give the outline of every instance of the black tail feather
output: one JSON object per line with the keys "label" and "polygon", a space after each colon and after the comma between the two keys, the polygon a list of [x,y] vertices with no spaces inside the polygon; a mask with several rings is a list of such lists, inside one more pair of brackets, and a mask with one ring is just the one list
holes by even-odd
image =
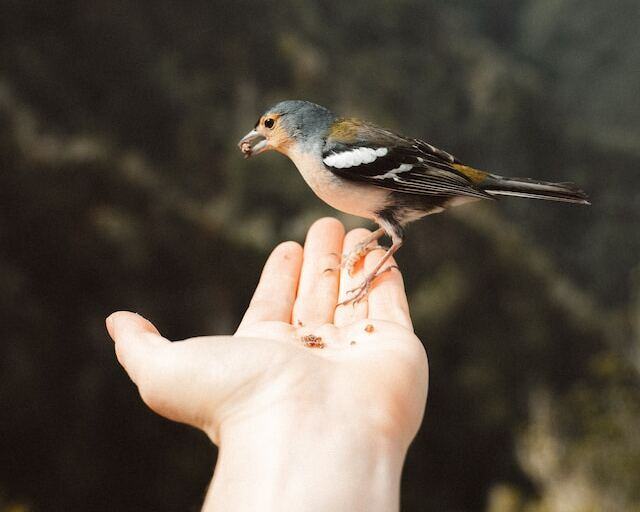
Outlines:
{"label": "black tail feather", "polygon": [[492,195],[503,195],[557,201],[589,205],[590,203],[587,195],[576,185],[572,183],[554,183],[534,180],[526,178],[509,178],[491,175],[481,184],[483,190]]}

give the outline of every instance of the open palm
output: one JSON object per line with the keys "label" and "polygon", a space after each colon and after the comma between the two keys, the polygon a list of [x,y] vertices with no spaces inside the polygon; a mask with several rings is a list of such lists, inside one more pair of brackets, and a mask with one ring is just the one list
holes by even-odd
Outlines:
{"label": "open palm", "polygon": [[[267,261],[253,298],[235,335],[200,337],[173,343],[163,338],[149,322],[131,313],[114,313],[106,323],[115,342],[118,358],[138,387],[143,400],[160,415],[201,428],[218,444],[225,430],[263,428],[275,421],[303,421],[312,410],[314,419],[326,413],[327,422],[342,418],[361,429],[373,429],[407,446],[416,433],[423,415],[427,389],[427,362],[423,346],[413,333],[400,271],[392,270],[376,280],[367,300],[354,305],[336,306],[359,281],[361,270],[351,276],[339,269],[339,254],[346,252],[369,233],[361,228],[344,235],[343,225],[335,219],[321,219],[310,228],[303,250],[297,243],[287,242],[276,247]],[[373,268],[383,252],[374,250],[364,261],[365,270]]]}

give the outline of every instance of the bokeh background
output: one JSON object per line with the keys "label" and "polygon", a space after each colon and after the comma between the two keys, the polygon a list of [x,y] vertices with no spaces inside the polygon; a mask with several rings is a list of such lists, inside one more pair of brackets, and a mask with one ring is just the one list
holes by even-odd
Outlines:
{"label": "bokeh background", "polygon": [[[402,491],[404,511],[566,512],[640,510],[640,100],[640,12],[637,0],[516,0],[340,1],[88,0],[0,0],[0,511],[198,511],[217,452],[199,431],[161,419],[146,409],[116,361],[102,321],[114,309],[130,309],[150,317],[170,339],[234,331],[270,248],[284,239],[301,240],[314,218],[336,214],[312,195],[290,162],[275,153],[245,162],[235,145],[265,107],[281,99],[303,98],[424,138],[476,166],[508,174],[577,182],[590,193],[594,205],[587,208],[506,198],[496,204],[466,206],[412,225],[398,259],[405,273],[415,326],[431,357],[431,386],[426,421],[408,456]],[[366,222],[344,216],[349,227]]]}

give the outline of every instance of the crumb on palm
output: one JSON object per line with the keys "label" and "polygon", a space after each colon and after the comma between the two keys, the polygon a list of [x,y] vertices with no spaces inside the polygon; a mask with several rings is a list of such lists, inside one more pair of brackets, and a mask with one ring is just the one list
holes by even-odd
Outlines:
{"label": "crumb on palm", "polygon": [[301,338],[306,347],[313,348],[324,348],[325,344],[320,336],[318,336],[311,334],[309,334],[302,337]]}

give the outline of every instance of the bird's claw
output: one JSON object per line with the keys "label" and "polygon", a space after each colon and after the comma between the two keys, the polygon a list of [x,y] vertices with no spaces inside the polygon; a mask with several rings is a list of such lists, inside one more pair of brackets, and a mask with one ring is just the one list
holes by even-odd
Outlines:
{"label": "bird's claw", "polygon": [[346,292],[348,296],[349,295],[356,292],[353,297],[347,298],[343,301],[337,304],[338,306],[342,306],[350,304],[354,306],[366,298],[372,283],[373,279],[366,278],[362,284]]}
{"label": "bird's claw", "polygon": [[346,299],[338,304],[338,306],[346,305],[352,303],[354,306],[366,298],[375,279],[384,274],[394,269],[400,270],[397,265],[392,265],[376,273],[368,275],[361,284],[351,289],[346,292],[347,295],[355,294],[351,297]]}
{"label": "bird's claw", "polygon": [[347,271],[349,276],[353,276],[356,265],[369,253],[375,250],[380,249],[387,250],[388,248],[378,245],[365,244],[363,241],[354,246],[354,248],[348,253],[343,255],[343,259],[340,267]]}

